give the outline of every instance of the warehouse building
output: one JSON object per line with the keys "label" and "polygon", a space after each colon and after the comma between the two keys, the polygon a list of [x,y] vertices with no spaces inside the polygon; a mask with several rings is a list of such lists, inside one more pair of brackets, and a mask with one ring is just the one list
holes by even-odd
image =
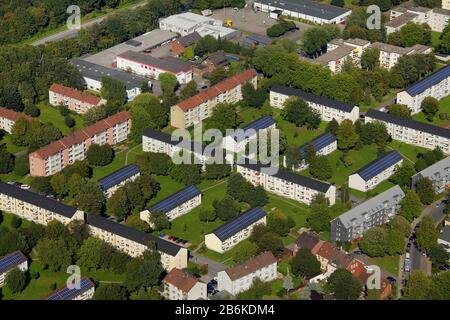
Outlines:
{"label": "warehouse building", "polygon": [[349,176],[349,187],[363,192],[373,189],[379,184],[383,181],[386,180],[395,173],[398,167],[402,164],[403,160],[402,156],[396,151],[391,151],[380,157],[363,167],[355,173]]}
{"label": "warehouse building", "polygon": [[84,114],[92,108],[106,103],[106,101],[100,97],[85,93],[76,89],[68,87],[58,84],[54,83],[49,89],[49,101],[50,105],[54,106],[58,106],[62,105],[66,106],[70,110],[79,114]]}
{"label": "warehouse building", "polygon": [[281,11],[281,15],[284,16],[302,19],[319,24],[337,24],[344,23],[347,17],[351,15],[352,11],[347,9],[319,2],[307,0],[255,0],[254,5],[254,9],[270,13],[274,11]]}
{"label": "warehouse building", "polygon": [[18,119],[23,118],[28,119],[26,120],[31,120],[32,118],[19,112],[14,111],[3,107],[0,107],[0,130],[3,130],[8,133],[11,134],[13,126]]}
{"label": "warehouse building", "polygon": [[8,273],[16,268],[25,273],[28,269],[28,260],[24,254],[20,251],[15,251],[0,258],[0,288],[6,284],[6,277]]}
{"label": "warehouse building", "polygon": [[167,217],[170,222],[177,218],[189,212],[201,204],[202,196],[201,191],[194,185],[190,185],[177,192],[155,204],[140,213],[140,219],[150,224],[151,224],[151,214],[155,213],[160,212],[164,213]]}
{"label": "warehouse building", "polygon": [[353,208],[331,221],[331,229],[330,238],[332,242],[351,242],[356,239],[360,238],[370,229],[376,226],[379,226],[388,222],[392,219],[400,208],[400,201],[404,198],[405,194],[400,187],[397,185]]}
{"label": "warehouse building", "polygon": [[136,180],[140,175],[139,167],[135,165],[130,164],[114,172],[98,181],[99,184],[106,198],[110,198],[114,193],[118,189],[123,186],[127,183]]}
{"label": "warehouse building", "polygon": [[189,12],[184,13],[176,14],[159,20],[159,25],[161,30],[165,30],[177,33],[181,35],[181,36],[185,36],[196,31],[199,27],[208,25],[213,26],[222,26],[222,21]]}
{"label": "warehouse building", "polygon": [[190,274],[176,268],[174,268],[163,278],[163,291],[162,295],[169,300],[192,300],[207,299],[207,284],[199,280]]}
{"label": "warehouse building", "polygon": [[423,178],[429,178],[432,182],[434,187],[437,194],[444,192],[448,188],[450,184],[450,157],[446,157],[446,158],[439,161],[435,163],[427,168],[412,176],[412,184],[411,187],[415,190],[417,181]]}
{"label": "warehouse building", "polygon": [[82,277],[80,280],[80,288],[73,287],[75,288],[69,288],[67,285],[62,288],[57,290],[46,297],[44,300],[88,300],[92,299],[95,292],[95,285],[90,279],[86,277]]}
{"label": "warehouse building", "polygon": [[449,143],[450,145],[450,130],[436,126],[393,115],[373,109],[369,109],[365,115],[365,123],[376,121],[379,121],[385,124],[389,134],[394,139],[405,143],[420,146],[432,150],[438,147],[446,154],[450,154]]}
{"label": "warehouse building", "polygon": [[261,224],[266,225],[266,219],[267,213],[259,207],[255,207],[241,214],[222,225],[210,233],[205,235],[205,244],[208,249],[221,253],[228,251],[242,241],[250,237],[254,226]]}
{"label": "warehouse building", "polygon": [[270,105],[277,108],[283,108],[286,100],[291,97],[298,97],[306,101],[310,107],[319,113],[323,121],[330,121],[334,119],[339,123],[346,119],[348,119],[354,122],[359,118],[359,107],[330,99],[325,97],[312,94],[299,89],[277,85],[273,85],[270,91]]}

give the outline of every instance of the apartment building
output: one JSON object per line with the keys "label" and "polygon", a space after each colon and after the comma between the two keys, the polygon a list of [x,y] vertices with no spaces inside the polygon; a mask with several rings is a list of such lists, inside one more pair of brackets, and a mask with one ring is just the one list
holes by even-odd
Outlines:
{"label": "apartment building", "polygon": [[448,225],[446,225],[442,230],[437,240],[438,245],[442,246],[447,252],[448,253],[450,254],[450,226]]}
{"label": "apartment building", "polygon": [[98,122],[84,129],[78,131],[69,136],[65,137],[46,146],[34,152],[29,155],[30,176],[49,176],[55,174],[76,161],[85,159],[87,151],[92,144],[104,145],[105,144],[114,145],[125,141],[131,129],[131,114],[127,111],[123,111]]}
{"label": "apartment building", "polygon": [[255,207],[241,214],[220,226],[210,233],[205,235],[205,244],[208,249],[221,253],[228,251],[242,241],[250,236],[254,227],[259,224],[263,224],[266,225],[266,219],[267,213],[259,207]]}
{"label": "apartment building", "polygon": [[201,204],[202,196],[201,192],[195,185],[191,185],[186,187],[166,198],[153,205],[149,208],[141,212],[140,215],[141,220],[151,224],[151,215],[155,213],[160,212],[164,213],[167,217],[170,222],[177,218],[189,212]]}
{"label": "apartment building", "polygon": [[450,0],[442,0],[442,9],[450,10]]}
{"label": "apartment building", "polygon": [[327,98],[322,96],[318,96],[311,93],[306,92],[302,90],[278,85],[273,85],[270,91],[270,105],[277,108],[283,108],[286,100],[291,97],[298,97],[306,101],[310,107],[319,113],[323,121],[330,121],[334,119],[339,123],[346,119],[348,119],[354,122],[359,118],[359,107]]}
{"label": "apartment building", "polygon": [[263,165],[259,163],[254,164],[249,162],[243,163],[245,161],[238,161],[237,166],[237,172],[241,174],[246,180],[257,186],[262,186],[265,190],[276,194],[280,196],[292,199],[309,205],[313,199],[317,194],[322,193],[328,200],[330,205],[334,205],[336,198],[336,187],[330,184],[293,173],[283,169],[275,168]]}
{"label": "apartment building", "polygon": [[0,130],[2,130],[10,134],[12,133],[12,130],[15,123],[18,119],[23,118],[28,119],[26,120],[31,120],[32,118],[19,112],[14,111],[3,107],[0,107]]}
{"label": "apartment building", "polygon": [[64,204],[55,200],[37,194],[30,191],[24,190],[15,186],[0,182],[0,210],[12,213],[22,218],[39,224],[46,225],[51,221],[56,220],[66,225],[74,220],[84,220],[84,213],[76,208]]}
{"label": "apartment building", "polygon": [[163,73],[169,73],[175,76],[180,84],[185,84],[189,82],[193,79],[192,63],[173,57],[169,57],[157,58],[150,55],[132,51],[127,51],[117,55],[117,68],[142,76],[154,79],[159,79],[159,75]]}
{"label": "apartment building", "polygon": [[448,188],[450,184],[450,157],[446,157],[446,158],[439,161],[435,163],[427,168],[412,176],[411,188],[415,190],[417,181],[423,178],[429,178],[432,182],[434,187],[437,194],[444,192]]}
{"label": "apartment building", "polygon": [[162,295],[169,300],[190,300],[207,299],[207,284],[199,280],[193,276],[174,267],[163,279],[163,291]]}
{"label": "apartment building", "polygon": [[379,49],[379,59],[380,67],[387,69],[390,69],[397,64],[399,60],[402,56],[414,54],[429,54],[433,52],[433,49],[430,47],[418,44],[414,45],[415,46],[405,48],[389,44],[379,42],[375,42],[370,45],[370,48]]}
{"label": "apartment building", "polygon": [[139,167],[136,165],[130,164],[110,174],[98,181],[99,184],[106,198],[110,198],[114,193],[116,191],[127,183],[136,180],[140,175]]}
{"label": "apartment building", "polygon": [[64,105],[70,110],[79,114],[84,114],[92,108],[106,103],[106,101],[100,97],[85,93],[76,89],[68,87],[58,84],[54,83],[49,89],[49,101],[50,105],[55,106]]}
{"label": "apartment building", "polygon": [[421,103],[427,97],[433,97],[439,100],[450,94],[450,65],[445,66],[447,67],[442,68],[429,76],[420,80],[403,91],[397,93],[397,103],[406,105],[410,109],[412,114],[416,114],[422,110]]}
{"label": "apartment building", "polygon": [[6,284],[6,277],[9,272],[16,268],[25,273],[28,269],[28,260],[24,254],[20,251],[15,251],[4,256],[0,258],[0,288]]}
{"label": "apartment building", "polygon": [[355,173],[349,176],[349,187],[363,192],[367,192],[369,190],[374,189],[377,185],[386,180],[395,173],[399,166],[402,164],[403,160],[402,156],[396,151],[391,151],[371,162],[359,170]]}
{"label": "apartment building", "polygon": [[178,128],[187,128],[192,126],[211,116],[214,108],[218,103],[235,103],[242,100],[242,85],[247,82],[251,83],[255,89],[257,86],[257,75],[255,69],[249,69],[226,79],[204,91],[194,96],[182,101],[171,107],[171,126]]}
{"label": "apartment building", "polygon": [[374,121],[379,121],[384,123],[392,139],[433,150],[438,146],[446,155],[450,154],[449,143],[450,145],[450,130],[436,126],[393,115],[373,109],[369,109],[365,115],[365,124]]}
{"label": "apartment building", "polygon": [[58,300],[62,301],[67,300],[88,300],[92,299],[95,292],[95,286],[93,282],[87,277],[84,276],[80,279],[79,288],[75,287],[73,288],[66,286],[55,291],[43,299],[46,300]]}
{"label": "apartment building", "polygon": [[226,270],[218,272],[218,291],[226,291],[235,296],[241,292],[248,290],[251,286],[256,278],[258,278],[264,282],[269,282],[275,280],[277,277],[277,260],[271,252],[265,252],[233,267],[227,268]]}
{"label": "apartment building", "polygon": [[405,194],[400,187],[397,185],[368,200],[339,216],[331,221],[331,227],[330,238],[332,242],[351,242],[355,239],[361,238],[369,229],[386,223],[392,219],[400,208],[400,201],[404,198]]}
{"label": "apartment building", "polygon": [[162,239],[151,234],[145,233],[119,223],[104,217],[96,215],[90,215],[86,218],[89,229],[91,235],[98,238],[111,245],[115,248],[133,257],[140,257],[148,247],[149,243],[155,243],[158,251],[161,255],[161,263],[165,270],[169,271],[174,268],[183,269],[187,267],[188,255],[188,250],[173,243]]}

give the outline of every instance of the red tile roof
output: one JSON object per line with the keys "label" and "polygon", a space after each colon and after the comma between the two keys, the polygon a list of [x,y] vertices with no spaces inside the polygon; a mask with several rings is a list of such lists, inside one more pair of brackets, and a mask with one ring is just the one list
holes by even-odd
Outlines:
{"label": "red tile roof", "polygon": [[36,151],[31,155],[34,157],[38,157],[44,159],[50,156],[62,151],[70,146],[82,143],[85,140],[92,137],[96,134],[100,133],[120,123],[128,121],[132,118],[128,111],[124,111],[116,114],[112,116],[102,120],[86,128],[79,131],[75,132],[71,135],[63,138],[48,145]]}
{"label": "red tile roof", "polygon": [[18,119],[22,117],[28,120],[31,120],[32,118],[19,112],[17,112],[13,110],[2,107],[0,107],[0,117],[8,119],[12,121],[17,121]]}
{"label": "red tile roof", "polygon": [[165,277],[163,281],[168,283],[176,287],[182,291],[186,293],[187,293],[199,282],[196,278],[191,275],[184,272],[176,268],[173,268]]}
{"label": "red tile roof", "polygon": [[85,93],[73,88],[66,87],[62,85],[54,83],[49,89],[49,91],[57,93],[67,97],[69,97],[77,100],[83,102],[93,105],[98,105],[102,99],[99,97]]}
{"label": "red tile roof", "polygon": [[258,270],[268,266],[278,261],[272,253],[272,252],[268,251],[261,254],[242,263],[230,268],[229,268],[224,271],[227,273],[231,280],[239,279],[245,276]]}
{"label": "red tile roof", "polygon": [[226,79],[211,87],[207,90],[185,100],[181,101],[178,105],[184,112],[188,110],[196,107],[202,103],[206,102],[206,101],[216,97],[220,94],[229,90],[243,83],[252,79],[256,75],[256,71],[254,69],[250,69],[245,71]]}

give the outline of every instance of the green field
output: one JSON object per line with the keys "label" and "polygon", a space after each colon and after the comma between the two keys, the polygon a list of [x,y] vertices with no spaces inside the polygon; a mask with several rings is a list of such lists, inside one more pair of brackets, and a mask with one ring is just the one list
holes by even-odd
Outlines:
{"label": "green field", "polygon": [[394,275],[397,275],[399,270],[398,271],[399,263],[399,256],[385,256],[387,257],[383,257],[371,258],[369,260],[371,264],[377,265],[382,269]]}
{"label": "green field", "polygon": [[[416,114],[411,117],[415,120],[426,123],[449,128],[448,127],[450,124],[450,95],[439,101],[439,109],[434,118],[432,122],[428,121],[425,117],[424,113],[422,112]],[[439,118],[439,113],[446,113],[448,118],[448,120],[443,120]]]}
{"label": "green field", "polygon": [[40,110],[40,114],[38,118],[41,122],[46,123],[51,123],[61,131],[65,136],[70,135],[73,131],[82,129],[84,125],[83,117],[79,114],[71,113],[70,114],[74,119],[76,123],[75,127],[71,129],[66,125],[64,121],[64,117],[59,112],[57,108],[41,102],[38,106]]}
{"label": "green field", "polygon": [[436,48],[437,47],[440,45],[441,41],[440,37],[441,33],[436,31],[431,31],[431,45]]}

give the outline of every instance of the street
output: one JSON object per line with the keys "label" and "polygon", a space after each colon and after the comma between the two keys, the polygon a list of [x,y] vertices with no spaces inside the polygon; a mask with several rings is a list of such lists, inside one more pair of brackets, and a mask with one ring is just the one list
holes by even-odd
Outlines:
{"label": "street", "polygon": [[190,252],[189,257],[189,261],[190,261],[197,264],[207,264],[208,266],[208,274],[201,277],[201,280],[206,282],[207,283],[212,279],[218,275],[216,274],[220,271],[225,270],[228,266],[225,265],[216,261],[197,254],[192,252]]}

